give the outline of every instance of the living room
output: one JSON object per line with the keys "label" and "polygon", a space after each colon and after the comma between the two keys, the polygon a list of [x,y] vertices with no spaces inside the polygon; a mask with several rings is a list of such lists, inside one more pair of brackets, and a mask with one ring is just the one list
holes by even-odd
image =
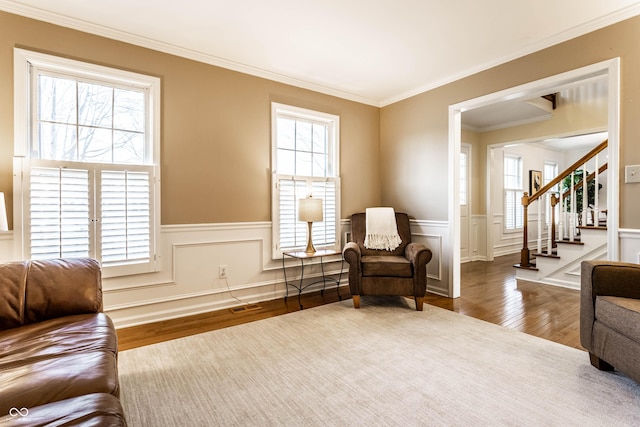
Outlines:
{"label": "living room", "polygon": [[[272,103],[284,104],[340,116],[340,232],[342,240],[349,231],[349,216],[372,206],[391,206],[412,216],[412,232],[434,252],[428,267],[428,291],[451,297],[455,275],[455,241],[450,210],[451,193],[445,182],[451,178],[449,106],[609,60],[620,59],[619,123],[611,123],[610,137],[617,140],[619,167],[640,164],[640,153],[636,148],[640,130],[635,126],[640,109],[634,101],[640,98],[640,54],[635,43],[640,37],[640,19],[637,8],[629,15],[566,40],[386,104],[363,102],[250,74],[170,52],[122,40],[58,23],[46,22],[51,16],[28,17],[26,12],[0,12],[0,162],[0,189],[6,200],[9,231],[0,233],[0,262],[23,259],[23,222],[16,214],[22,188],[15,178],[16,135],[23,131],[15,125],[15,48],[152,76],[161,80],[161,108],[159,168],[160,174],[159,210],[155,212],[159,230],[155,244],[153,271],[135,275],[103,277],[104,309],[119,328],[237,306],[234,296],[248,302],[267,301],[285,296],[282,260],[273,256],[271,143]],[[638,263],[640,250],[640,218],[637,214],[640,186],[621,181],[619,187],[618,260]],[[329,261],[329,272],[339,272],[340,260],[338,256]],[[220,278],[219,266],[226,266],[226,279]]]}

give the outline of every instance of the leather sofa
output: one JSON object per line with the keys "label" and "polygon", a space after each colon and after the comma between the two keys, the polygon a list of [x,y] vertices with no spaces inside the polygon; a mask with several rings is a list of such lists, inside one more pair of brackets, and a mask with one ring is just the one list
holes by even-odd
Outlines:
{"label": "leather sofa", "polygon": [[119,398],[119,386],[117,366],[117,339],[114,326],[110,318],[102,312],[102,292],[100,264],[96,261],[88,258],[63,259],[15,262],[0,265],[0,426],[80,425],[125,426],[126,422]]}
{"label": "leather sofa", "polygon": [[589,352],[591,365],[601,370],[618,370],[640,384],[640,265],[627,263],[608,261],[582,261],[581,268],[580,336],[582,346]]}

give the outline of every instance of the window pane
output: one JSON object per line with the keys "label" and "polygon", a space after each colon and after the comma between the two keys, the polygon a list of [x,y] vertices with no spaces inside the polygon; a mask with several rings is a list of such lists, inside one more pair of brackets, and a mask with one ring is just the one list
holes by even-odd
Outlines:
{"label": "window pane", "polygon": [[76,134],[76,126],[70,125],[41,122],[39,126],[39,157],[44,159],[55,160],[75,161],[77,157]]}
{"label": "window pane", "polygon": [[294,175],[296,171],[295,170],[295,151],[287,150],[277,150],[277,163],[278,173],[286,175]]}
{"label": "window pane", "polygon": [[110,163],[113,161],[112,142],[112,130],[89,127],[81,127],[79,130],[79,146],[78,161],[98,163]]}
{"label": "window pane", "polygon": [[145,132],[145,96],[144,92],[114,88],[114,128],[122,130],[141,132]]}
{"label": "window pane", "polygon": [[38,114],[39,120],[46,121],[51,121],[61,123],[76,123],[76,85],[74,80],[60,78],[43,75],[39,75],[38,82]]}
{"label": "window pane", "polygon": [[296,150],[299,151],[312,152],[312,124],[308,122],[300,121],[296,121]]}
{"label": "window pane", "polygon": [[295,149],[295,120],[286,118],[277,118],[277,147],[287,149]]}
{"label": "window pane", "polygon": [[326,169],[327,160],[327,156],[322,154],[313,154],[313,171],[312,176],[319,177],[323,177],[327,176]]}
{"label": "window pane", "polygon": [[327,153],[327,129],[326,125],[313,124],[313,151],[316,153]]}
{"label": "window pane", "polygon": [[144,135],[140,133],[118,131],[114,131],[114,163],[123,164],[144,164],[144,150],[145,146]]}
{"label": "window pane", "polygon": [[113,102],[113,88],[105,86],[81,82],[78,82],[78,120],[80,125],[103,127],[112,128]]}
{"label": "window pane", "polygon": [[298,151],[296,154],[296,175],[307,176],[312,176],[312,158],[311,153]]}

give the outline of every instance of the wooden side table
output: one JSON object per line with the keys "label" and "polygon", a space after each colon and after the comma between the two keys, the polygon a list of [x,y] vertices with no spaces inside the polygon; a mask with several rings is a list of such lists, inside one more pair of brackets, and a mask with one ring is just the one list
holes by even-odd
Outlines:
{"label": "wooden side table", "polygon": [[[344,260],[340,251],[326,249],[324,250],[319,250],[313,253],[307,253],[303,251],[293,251],[283,252],[282,263],[286,288],[285,303],[288,297],[288,292],[289,286],[291,286],[298,290],[298,300],[301,310],[303,309],[303,305],[301,303],[301,294],[303,290],[314,284],[323,283],[321,294],[323,294],[327,282],[334,283],[336,284],[339,300],[341,300],[339,289],[341,278],[343,272]],[[320,258],[320,263],[322,274],[322,279],[311,283],[303,284],[304,274],[305,260],[309,260],[314,258]],[[287,281],[286,273],[285,258],[286,256],[300,260],[301,270],[299,283],[291,282]],[[328,277],[325,275],[323,258],[329,256],[334,256],[339,254],[341,257],[341,267],[339,275],[337,279],[333,277]]]}

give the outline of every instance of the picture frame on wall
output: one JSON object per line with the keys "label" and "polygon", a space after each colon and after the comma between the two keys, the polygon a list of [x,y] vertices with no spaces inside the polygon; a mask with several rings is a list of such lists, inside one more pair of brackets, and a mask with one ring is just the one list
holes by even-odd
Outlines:
{"label": "picture frame on wall", "polygon": [[535,195],[542,187],[542,172],[537,170],[529,170],[529,192],[530,196]]}

